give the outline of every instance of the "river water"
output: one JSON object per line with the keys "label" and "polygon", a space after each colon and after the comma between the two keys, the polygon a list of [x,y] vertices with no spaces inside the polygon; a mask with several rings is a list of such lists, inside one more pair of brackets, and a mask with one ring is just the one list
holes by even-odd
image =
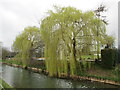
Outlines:
{"label": "river water", "polygon": [[15,88],[117,88],[118,86],[111,85],[97,82],[85,81],[86,80],[76,81],[63,79],[51,78],[47,76],[43,75],[45,74],[34,73],[34,72],[19,68],[15,67],[13,67],[6,65],[2,65],[1,64],[0,69],[2,68],[2,72],[0,72],[1,75],[2,73],[2,79],[10,85],[14,87]]}

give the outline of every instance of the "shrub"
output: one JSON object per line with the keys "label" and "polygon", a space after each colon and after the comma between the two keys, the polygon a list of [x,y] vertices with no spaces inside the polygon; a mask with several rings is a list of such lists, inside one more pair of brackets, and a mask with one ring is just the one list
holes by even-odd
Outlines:
{"label": "shrub", "polygon": [[118,52],[117,56],[118,55],[117,63],[120,63],[120,50],[119,48],[117,54]]}
{"label": "shrub", "polygon": [[101,54],[102,62],[102,66],[107,69],[111,69],[115,64],[115,61],[117,56],[115,55],[117,55],[116,51],[118,50],[114,49],[103,49],[102,51],[101,49]]}

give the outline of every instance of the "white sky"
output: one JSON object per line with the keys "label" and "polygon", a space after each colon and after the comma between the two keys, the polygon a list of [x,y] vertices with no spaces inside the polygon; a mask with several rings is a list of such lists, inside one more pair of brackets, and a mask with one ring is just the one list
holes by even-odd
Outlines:
{"label": "white sky", "polygon": [[0,0],[0,41],[2,41],[4,46],[9,48],[10,49],[12,44],[15,39],[15,38],[20,32],[24,30],[25,27],[30,26],[35,26],[39,27],[39,26],[38,22],[43,18],[45,17],[47,11],[53,9],[53,5],[66,6],[72,6],[83,11],[90,10],[94,10],[101,4],[107,5],[106,6],[108,10],[104,15],[108,16],[107,17],[108,22],[109,20],[109,25],[107,27],[107,33],[111,35],[114,35],[117,39],[118,33],[118,1],[120,0]]}

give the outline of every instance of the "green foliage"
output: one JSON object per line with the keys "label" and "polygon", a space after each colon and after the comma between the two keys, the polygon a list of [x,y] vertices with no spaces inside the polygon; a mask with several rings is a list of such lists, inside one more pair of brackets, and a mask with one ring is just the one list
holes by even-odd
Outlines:
{"label": "green foliage", "polygon": [[23,32],[19,35],[16,37],[16,39],[13,44],[13,47],[16,52],[18,52],[18,55],[15,57],[17,58],[22,62],[23,66],[29,65],[30,61],[32,58],[33,53],[37,48],[38,50],[38,46],[41,45],[40,42],[40,33],[38,28],[36,27],[28,27],[26,28],[25,28]]}
{"label": "green foliage", "polygon": [[101,49],[101,54],[102,62],[102,66],[108,69],[114,68],[113,67],[113,66],[115,63],[115,53],[116,55],[115,51],[117,50],[113,49],[103,49],[102,51]]}
{"label": "green foliage", "polygon": [[107,45],[110,47],[108,48],[113,48],[114,47],[115,39],[114,37],[110,36],[106,36],[105,40]]}
{"label": "green foliage", "polygon": [[117,63],[120,63],[120,50],[119,48],[117,52],[118,58],[117,56],[118,60],[117,58]]}
{"label": "green foliage", "polygon": [[[98,45],[99,51],[100,54],[100,45],[105,44],[104,38],[106,30],[105,27],[105,25],[100,19],[96,18],[96,17],[92,11],[83,12],[72,7],[63,7],[63,8],[55,6],[55,11],[48,11],[49,15],[50,16],[48,16],[42,20],[41,25],[41,35],[45,45],[45,51],[46,65],[47,69],[50,73],[50,76],[59,74],[65,72],[67,73],[70,68],[70,74],[73,75],[77,73],[76,68],[76,61],[80,59],[82,55],[88,55],[90,54],[94,60],[94,51],[96,51],[96,49],[95,49],[97,46],[96,42],[99,42],[99,47]],[[84,59],[83,61],[83,65],[86,69],[86,63]],[[97,35],[97,29],[99,29],[99,38]],[[63,69],[62,65],[66,66],[65,67],[65,69]],[[69,63],[69,68],[67,67],[68,65],[67,60]],[[65,64],[60,64],[63,63]]]}
{"label": "green foliage", "polygon": [[12,64],[22,65],[22,62],[15,59],[5,59],[7,60],[2,60],[3,63],[7,63]]}

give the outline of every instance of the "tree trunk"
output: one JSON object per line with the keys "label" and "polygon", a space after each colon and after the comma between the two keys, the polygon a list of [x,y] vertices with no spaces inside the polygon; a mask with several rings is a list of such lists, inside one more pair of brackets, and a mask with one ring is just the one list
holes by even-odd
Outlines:
{"label": "tree trunk", "polygon": [[74,37],[73,39],[73,53],[75,61],[76,63],[76,41]]}

